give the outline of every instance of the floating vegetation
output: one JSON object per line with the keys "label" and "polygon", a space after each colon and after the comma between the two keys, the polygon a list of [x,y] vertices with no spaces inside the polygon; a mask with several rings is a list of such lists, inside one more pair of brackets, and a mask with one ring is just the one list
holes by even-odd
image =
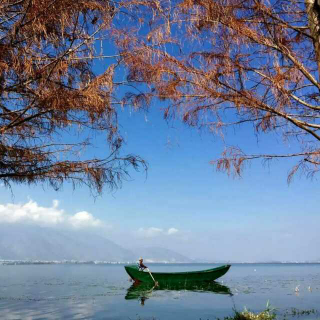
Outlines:
{"label": "floating vegetation", "polygon": [[304,316],[313,314],[317,314],[319,312],[315,309],[310,309],[300,310],[295,308],[291,308],[291,310],[287,310],[286,313],[287,315],[296,316]]}
{"label": "floating vegetation", "polygon": [[236,310],[234,310],[235,315],[226,317],[225,316],[224,320],[272,320],[276,318],[275,309],[270,307],[269,302],[268,302],[265,310],[259,313],[255,313],[245,308],[244,307],[244,311],[240,312]]}

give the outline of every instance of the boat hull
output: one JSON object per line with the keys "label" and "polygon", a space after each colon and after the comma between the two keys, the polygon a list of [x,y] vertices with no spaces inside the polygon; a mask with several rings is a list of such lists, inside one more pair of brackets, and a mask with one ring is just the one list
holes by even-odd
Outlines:
{"label": "boat hull", "polygon": [[[215,268],[201,271],[184,272],[166,273],[156,272],[152,272],[152,275],[155,281],[159,283],[163,282],[168,283],[176,282],[178,283],[195,282],[199,281],[200,282],[213,281],[219,278],[224,275],[228,271],[231,266],[229,265],[226,265]],[[136,265],[129,265],[124,267],[126,271],[132,279],[136,282],[154,282],[152,278],[149,273],[150,272],[144,271],[140,271]]]}

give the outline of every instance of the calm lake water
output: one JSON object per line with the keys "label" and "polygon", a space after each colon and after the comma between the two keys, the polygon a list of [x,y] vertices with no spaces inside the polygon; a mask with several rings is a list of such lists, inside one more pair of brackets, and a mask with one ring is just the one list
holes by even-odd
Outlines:
{"label": "calm lake water", "polygon": [[[157,290],[150,287],[139,288],[133,287],[122,265],[95,265],[63,264],[61,265],[0,265],[0,319],[7,319],[135,319],[148,320],[154,319],[173,320],[181,319],[186,320],[202,320],[222,318],[233,314],[234,307],[241,312],[244,307],[256,312],[263,310],[269,300],[271,306],[275,308],[280,319],[320,319],[320,264],[234,264],[226,275],[216,281],[221,285],[214,289],[209,287],[202,291],[200,289],[190,290],[175,288],[175,290]],[[148,265],[152,271],[183,271],[207,269],[219,265],[207,264],[153,265]],[[315,309],[311,315],[295,315],[291,308],[302,310]]]}

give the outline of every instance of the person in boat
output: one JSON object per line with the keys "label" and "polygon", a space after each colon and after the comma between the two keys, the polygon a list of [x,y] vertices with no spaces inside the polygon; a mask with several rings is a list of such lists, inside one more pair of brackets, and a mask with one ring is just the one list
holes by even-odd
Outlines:
{"label": "person in boat", "polygon": [[146,269],[148,269],[148,267],[143,264],[143,258],[140,258],[139,260],[139,264],[138,267],[139,265],[139,270],[142,271]]}

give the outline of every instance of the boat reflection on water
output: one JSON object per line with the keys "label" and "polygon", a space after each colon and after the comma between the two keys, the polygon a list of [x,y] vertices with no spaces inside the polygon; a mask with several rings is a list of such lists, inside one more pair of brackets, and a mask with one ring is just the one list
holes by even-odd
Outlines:
{"label": "boat reflection on water", "polygon": [[140,301],[141,305],[144,305],[145,301],[151,297],[153,292],[160,290],[175,291],[182,291],[205,292],[211,292],[214,294],[221,294],[233,296],[230,288],[217,282],[202,282],[172,283],[159,283],[157,286],[153,283],[142,283],[144,282],[136,283],[135,281],[127,291],[125,298],[127,300],[133,300],[135,299]]}

